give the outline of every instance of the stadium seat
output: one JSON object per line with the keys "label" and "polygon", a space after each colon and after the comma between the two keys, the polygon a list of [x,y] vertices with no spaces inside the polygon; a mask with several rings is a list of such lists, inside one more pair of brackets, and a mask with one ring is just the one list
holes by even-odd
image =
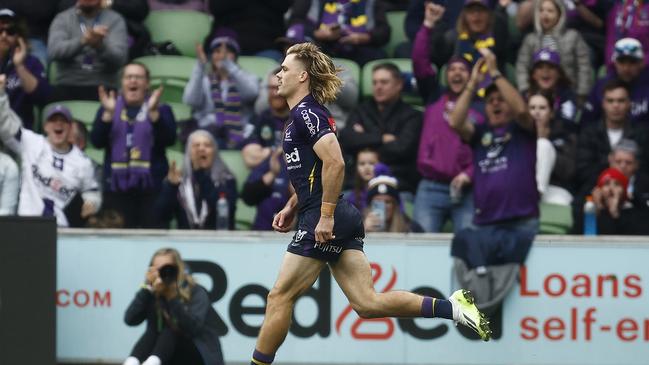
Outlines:
{"label": "stadium seat", "polygon": [[250,230],[252,227],[256,213],[256,207],[245,204],[240,197],[237,201],[235,216],[235,228],[238,230]]}
{"label": "stadium seat", "polygon": [[573,223],[572,215],[570,206],[556,205],[557,204],[540,203],[540,233],[551,234],[567,234],[571,228]]}
{"label": "stadium seat", "polygon": [[202,44],[204,39],[209,33],[211,28],[212,20],[211,16],[201,12],[195,11],[171,10],[160,10],[156,11],[151,11],[144,21],[144,25],[149,30],[153,43],[158,43],[167,41],[171,41],[182,55],[192,57],[196,56],[195,44]]}
{"label": "stadium seat", "polygon": [[389,57],[393,57],[396,47],[402,43],[408,41],[407,37],[405,33],[405,25],[406,11],[390,11],[386,13],[387,21],[390,27],[390,37],[388,43],[383,47]]}
{"label": "stadium seat", "polygon": [[280,66],[277,62],[269,58],[264,57],[252,56],[238,56],[237,62],[242,69],[259,77],[260,81],[265,80],[270,71]]}
{"label": "stadium seat", "polygon": [[58,73],[58,69],[57,62],[53,61],[51,61],[47,67],[47,74],[50,85],[55,85],[57,84],[56,80]]}
{"label": "stadium seat", "polygon": [[244,184],[250,172],[244,163],[242,155],[240,150],[220,150],[219,152],[221,157],[230,170],[234,175],[237,181],[237,190],[241,191]]}
{"label": "stadium seat", "polygon": [[349,59],[341,58],[333,58],[333,61],[336,66],[341,68],[349,72],[358,85],[360,85],[360,77],[361,73],[360,66],[354,61]]}
{"label": "stadium seat", "polygon": [[184,89],[192,73],[192,71],[196,63],[196,59],[190,57],[180,56],[143,56],[134,60],[147,66],[150,73],[150,84],[152,89],[156,88],[163,84],[164,90],[161,100],[164,102],[182,103],[182,96]]}
{"label": "stadium seat", "polygon": [[101,105],[99,101],[68,100],[70,101],[63,101],[50,104],[47,105],[44,110],[47,110],[47,108],[54,104],[61,104],[65,106],[69,109],[72,114],[73,118],[74,118],[84,123],[87,127],[90,132],[93,122],[98,110]]}
{"label": "stadium seat", "polygon": [[99,164],[103,164],[104,160],[105,150],[103,149],[96,148],[91,144],[93,143],[88,142],[87,146],[84,152],[89,157],[94,161]]}
{"label": "stadium seat", "polygon": [[381,63],[390,62],[395,64],[407,78],[404,82],[403,101],[412,105],[424,105],[418,92],[406,83],[408,83],[415,78],[412,75],[412,63],[411,59],[401,58],[387,58],[369,62],[363,66],[362,73],[361,94],[363,99],[367,99],[372,97],[372,68],[376,65]]}

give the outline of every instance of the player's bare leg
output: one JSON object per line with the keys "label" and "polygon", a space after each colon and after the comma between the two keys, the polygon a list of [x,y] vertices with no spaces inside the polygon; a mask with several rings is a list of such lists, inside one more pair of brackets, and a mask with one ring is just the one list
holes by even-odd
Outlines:
{"label": "player's bare leg", "polygon": [[439,317],[453,320],[469,327],[478,333],[483,340],[488,341],[491,335],[487,320],[474,304],[473,299],[468,291],[459,290],[452,294],[449,300],[427,297],[405,291],[392,291],[384,293],[377,293],[373,287],[370,265],[364,253],[358,250],[344,250],[337,263],[330,264],[332,273],[334,277],[348,299],[353,309],[363,318],[400,317]]}
{"label": "player's bare leg", "polygon": [[325,264],[323,261],[297,255],[287,252],[283,259],[277,279],[268,296],[265,317],[257,341],[252,364],[264,364],[271,363],[275,353],[284,340],[289,330],[294,304],[299,297],[312,286]]}

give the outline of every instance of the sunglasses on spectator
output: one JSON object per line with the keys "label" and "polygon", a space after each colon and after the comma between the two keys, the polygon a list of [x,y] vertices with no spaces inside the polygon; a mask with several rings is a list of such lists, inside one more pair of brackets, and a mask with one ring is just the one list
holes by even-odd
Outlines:
{"label": "sunglasses on spectator", "polygon": [[15,27],[8,27],[4,28],[0,28],[0,34],[4,33],[3,32],[10,36],[13,36],[17,34],[17,31]]}

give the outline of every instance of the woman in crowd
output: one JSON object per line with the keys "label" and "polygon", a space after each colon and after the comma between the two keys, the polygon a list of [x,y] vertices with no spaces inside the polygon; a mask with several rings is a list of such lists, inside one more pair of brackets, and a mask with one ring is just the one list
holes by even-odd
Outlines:
{"label": "woman in crowd", "polygon": [[397,179],[391,176],[381,175],[372,179],[369,183],[367,194],[367,205],[364,211],[364,224],[366,232],[396,232],[400,233],[415,232],[425,232],[417,222],[413,221],[404,213],[399,193]]}
{"label": "woman in crowd", "polygon": [[249,122],[253,114],[254,103],[259,91],[259,81],[257,77],[241,69],[235,61],[241,51],[233,33],[223,30],[211,41],[208,55],[204,52],[201,45],[197,45],[198,60],[183,95],[183,102],[191,106],[194,120],[198,124],[192,128],[206,129],[212,133],[221,149],[240,149],[243,141],[253,129]]}
{"label": "woman in crowd", "polygon": [[518,52],[518,58],[516,64],[518,90],[525,91],[529,89],[528,75],[532,66],[532,60],[535,52],[543,48],[556,50],[560,58],[560,65],[575,88],[577,95],[584,101],[592,86],[593,80],[590,51],[585,41],[575,29],[566,29],[567,13],[563,0],[543,0],[535,2],[534,21],[535,31],[526,36],[521,47]]}
{"label": "woman in crowd", "polygon": [[223,197],[227,202],[227,229],[234,229],[234,221],[236,202],[238,197],[235,178],[218,154],[218,146],[208,131],[198,130],[189,135],[183,165],[181,170],[172,162],[167,177],[163,183],[161,192],[156,201],[154,210],[159,227],[168,227],[172,219],[176,218],[178,229],[216,229],[219,216],[217,209],[218,202]]}
{"label": "woman in crowd", "polygon": [[536,174],[537,188],[541,196],[542,202],[569,206],[573,199],[571,192],[573,188],[573,181],[575,174],[575,162],[577,135],[565,129],[563,120],[554,117],[553,96],[546,92],[539,91],[529,97],[528,104],[529,111],[536,125],[537,137],[536,151],[537,149]]}
{"label": "woman in crowd", "polygon": [[577,96],[572,88],[572,84],[561,64],[559,53],[550,49],[544,48],[537,51],[534,55],[532,68],[528,74],[528,80],[529,88],[526,93],[527,96],[540,92],[544,92],[554,95],[553,108],[556,112],[555,117],[562,120],[565,128],[571,132],[577,133],[579,129],[577,120],[579,108],[577,102]]}
{"label": "woman in crowd", "polygon": [[375,150],[370,148],[366,148],[359,151],[356,156],[355,163],[356,168],[353,180],[353,189],[344,194],[346,200],[348,201],[361,211],[365,208],[367,200],[367,188],[370,180],[375,177],[375,167],[379,162],[379,153]]}
{"label": "woman in crowd", "polygon": [[136,343],[129,357],[124,361],[123,365],[182,365],[223,365],[223,358],[218,334],[219,319],[211,304],[207,291],[201,286],[197,284],[188,272],[178,251],[171,248],[162,248],[154,253],[145,276],[145,281],[126,311],[124,319],[128,326],[136,326],[147,320],[145,332]]}

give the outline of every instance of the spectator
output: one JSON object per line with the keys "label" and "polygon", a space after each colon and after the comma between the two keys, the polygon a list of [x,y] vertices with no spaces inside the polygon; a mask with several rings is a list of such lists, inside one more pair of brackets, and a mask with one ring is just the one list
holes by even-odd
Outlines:
{"label": "spectator", "polygon": [[125,66],[122,76],[122,87],[119,95],[114,91],[106,91],[103,87],[99,87],[101,106],[96,115],[91,133],[91,141],[96,147],[105,149],[104,164],[104,192],[106,208],[113,209],[123,216],[126,228],[152,227],[154,223],[152,207],[163,180],[168,171],[168,164],[165,152],[166,147],[174,145],[176,137],[176,125],[173,113],[168,105],[159,105],[162,87],[149,94],[149,72],[145,65],[137,63],[130,63]]}
{"label": "spectator", "polygon": [[376,176],[375,173],[375,168],[379,163],[379,154],[375,149],[369,148],[358,150],[355,160],[355,173],[353,179],[353,186],[352,190],[345,192],[344,195],[345,199],[353,205],[361,212],[365,209],[367,201],[367,192],[369,181]]}
{"label": "spectator", "polygon": [[[564,6],[566,17],[566,26],[577,31],[588,45],[591,50],[590,59],[594,61],[593,65],[597,67],[602,64],[604,54],[605,36],[605,27],[604,20],[611,8],[613,2],[609,0],[566,0],[562,2]],[[540,0],[522,0],[516,15],[516,23],[518,28],[523,32],[533,31],[535,16],[535,12]]]}
{"label": "spectator", "polygon": [[562,120],[554,117],[553,96],[545,92],[539,92],[530,96],[528,102],[529,111],[534,121],[537,133],[536,162],[536,178],[537,186],[542,202],[569,206],[573,199],[571,191],[574,189],[573,182],[575,175],[575,159],[577,138],[576,134],[567,130],[563,124]]}
{"label": "spectator", "polygon": [[22,121],[24,127],[30,130],[34,128],[34,107],[44,105],[50,89],[43,66],[37,58],[29,53],[29,48],[25,38],[27,32],[22,21],[10,9],[0,9],[0,74],[5,74],[7,78],[6,89],[11,107],[18,115]]}
{"label": "spectator", "polygon": [[[417,168],[423,178],[418,185],[414,208],[414,219],[428,232],[440,232],[447,218],[451,218],[455,233],[468,226],[473,218],[473,198],[470,186],[473,179],[473,160],[471,150],[448,125],[448,117],[459,96],[468,83],[470,74],[470,63],[461,56],[454,56],[449,60],[446,72],[447,90],[440,90],[437,74],[429,62],[430,33],[444,13],[444,7],[431,3],[426,3],[424,21],[415,39],[412,58],[414,71],[421,94],[426,103],[426,107],[417,160]],[[472,123],[483,124],[484,116],[477,111],[478,107],[474,102],[468,116]]]}
{"label": "spectator", "polygon": [[219,339],[222,322],[212,307],[210,298],[205,288],[195,282],[177,250],[170,248],[162,248],[155,252],[149,264],[144,283],[125,312],[124,321],[128,326],[137,326],[146,320],[146,328],[144,333],[136,343],[129,357],[125,360],[124,365],[194,364],[213,365],[220,365],[224,363]]}
{"label": "spectator", "polygon": [[241,54],[267,57],[281,62],[283,55],[277,48],[276,39],[285,33],[284,15],[291,6],[292,0],[277,0],[273,1],[259,0],[242,1],[238,0],[213,0],[209,2],[210,11],[214,18],[212,37],[218,32],[219,28],[224,27],[230,28],[238,34],[241,47]]}
{"label": "spectator", "polygon": [[332,56],[350,59],[355,61],[361,66],[370,61],[388,57],[381,47],[388,43],[390,35],[390,29],[385,12],[385,4],[381,1],[365,1],[356,6],[349,1],[343,0],[296,0],[292,8],[290,24],[302,24],[311,31],[307,33],[321,46],[324,52]]}
{"label": "spectator", "polygon": [[416,169],[417,144],[421,128],[421,114],[401,99],[401,92],[403,88],[403,82],[401,72],[393,63],[381,63],[373,67],[372,74],[373,95],[371,99],[361,104],[351,115],[345,128],[340,131],[340,141],[345,153],[355,155],[359,150],[369,147],[378,149],[381,162],[386,163],[400,182],[400,191],[411,197],[405,199],[411,201],[419,179]]}
{"label": "spectator", "polygon": [[577,133],[579,129],[577,121],[578,112],[577,97],[571,87],[571,83],[567,76],[565,71],[561,66],[559,54],[555,51],[548,49],[541,49],[534,54],[533,61],[533,65],[528,75],[528,81],[529,89],[525,91],[525,94],[530,95],[540,91],[554,95],[553,108],[556,112],[555,117],[562,120],[565,128],[572,132]]}
{"label": "spectator", "polygon": [[166,10],[188,10],[209,13],[208,0],[148,0],[148,4],[151,11]]}
{"label": "spectator", "polygon": [[443,21],[437,22],[431,32],[430,43],[430,59],[439,69],[449,60],[452,55],[461,55],[467,58],[472,64],[480,57],[479,48],[490,48],[496,55],[499,62],[499,68],[504,71],[507,58],[508,38],[507,14],[502,6],[497,6],[496,10],[492,10],[488,0],[465,0],[464,5],[459,15],[456,27],[452,29]]}
{"label": "spectator", "polygon": [[[464,140],[472,145],[474,160],[474,227],[469,227],[457,233],[453,239],[451,253],[455,258],[454,271],[458,282],[471,288],[474,292],[476,303],[491,313],[498,307],[515,281],[519,266],[524,263],[539,226],[538,193],[535,180],[536,140],[534,121],[528,112],[526,103],[513,86],[499,73],[495,56],[487,49],[482,49],[483,58],[474,65],[469,82],[462,92],[450,117],[450,124]],[[476,125],[468,121],[467,116],[471,100],[483,76],[481,71],[485,65],[493,84],[488,87],[485,95],[487,123]]]}
{"label": "spectator", "polygon": [[258,165],[253,168],[243,187],[241,195],[244,202],[249,205],[257,207],[256,214],[252,228],[254,230],[272,230],[272,224],[274,215],[282,209],[286,204],[292,192],[284,160],[284,154],[282,148],[273,148],[268,157]]}
{"label": "spectator", "polygon": [[107,3],[107,7],[111,8],[123,17],[126,25],[128,37],[128,59],[132,60],[147,54],[147,48],[151,46],[151,37],[148,30],[143,23],[149,12],[149,6],[147,0],[103,0]]}
{"label": "spectator", "polygon": [[628,177],[617,169],[612,167],[606,169],[599,175],[597,185],[592,193],[597,210],[597,222],[598,234],[627,235],[645,235],[649,234],[649,228],[646,223],[649,218],[649,209],[647,205],[648,188],[646,179],[642,180],[644,191],[642,191],[644,199],[637,205],[632,202],[627,192],[630,186]]}
{"label": "spectator", "polygon": [[[613,147],[625,138],[634,140],[640,146],[647,146],[649,142],[646,126],[640,125],[632,125],[629,121],[629,114],[631,106],[628,88],[625,83],[619,80],[613,79],[608,81],[604,87],[604,95],[601,106],[603,111],[602,121],[589,126],[580,133],[577,146],[576,163],[577,193],[573,209],[574,232],[579,234],[583,233],[583,203],[586,195],[588,195],[596,184],[599,173],[609,166],[609,161],[608,157]],[[640,170],[644,172],[649,171],[643,156],[644,151],[640,151],[638,159],[640,163]]]}
{"label": "spectator", "polygon": [[[359,88],[358,81],[353,76],[350,70],[343,68],[338,75],[343,81],[343,85],[340,92],[334,102],[324,104],[330,112],[336,123],[337,127],[341,129],[345,127],[345,123],[351,111],[355,109],[358,103],[359,93]],[[284,52],[291,46],[298,43],[312,42],[311,38],[305,35],[305,29],[304,24],[294,24],[288,29],[285,37],[282,37],[277,40],[283,47]],[[262,89],[256,108],[260,105],[259,101],[265,101],[262,97],[264,90]]]}
{"label": "spectator", "polygon": [[518,53],[518,58],[516,64],[518,90],[526,91],[530,88],[528,78],[535,53],[541,49],[555,50],[559,56],[561,67],[574,86],[577,94],[584,101],[592,86],[592,69],[590,61],[590,50],[581,36],[576,30],[566,29],[567,11],[563,0],[542,0],[535,3],[534,21],[535,31],[526,36]]}
{"label": "spectator", "polygon": [[374,178],[368,183],[367,200],[367,206],[364,213],[364,224],[366,232],[396,232],[400,233],[417,232],[424,232],[417,222],[411,221],[403,211],[397,181],[394,177],[382,175]]}
{"label": "spectator", "polygon": [[[498,71],[495,56],[488,49],[481,49],[485,58],[474,66],[469,82],[460,95],[450,117],[451,127],[457,131],[461,138],[472,146],[474,158],[474,196],[475,210],[474,223],[479,226],[501,224],[531,233],[538,229],[538,193],[535,180],[536,148],[536,136],[533,119],[529,114],[525,102],[515,89]],[[480,70],[485,65],[494,83],[485,91],[487,123],[482,125],[476,125],[470,122],[467,116],[471,100],[482,77]]]}
{"label": "spectator", "polygon": [[83,219],[97,211],[101,204],[101,195],[98,189],[98,183],[94,178],[91,162],[85,154],[67,141],[72,119],[70,111],[62,105],[56,105],[46,110],[44,130],[47,138],[22,127],[19,117],[10,109],[4,89],[6,79],[4,75],[0,75],[0,137],[5,144],[20,156],[22,173],[18,212],[20,216],[55,216],[58,226],[65,227],[69,224],[63,211],[78,191],[83,196],[83,205],[81,215]]}
{"label": "spectator", "polygon": [[[265,85],[259,95],[257,103],[261,110],[260,114],[255,116],[253,124],[255,129],[249,138],[244,141],[244,146],[242,149],[242,156],[247,167],[253,169],[260,164],[270,156],[273,149],[277,147],[281,149],[281,145],[285,124],[288,119],[290,110],[284,98],[277,94],[277,89],[280,83],[275,75],[280,69],[278,68],[270,72]],[[264,102],[259,101],[265,96]]]}
{"label": "spectator", "polygon": [[5,7],[15,12],[20,19],[24,19],[26,26],[29,32],[26,42],[30,47],[30,54],[36,57],[44,66],[48,64],[47,53],[47,43],[49,26],[60,8],[60,0],[43,1],[39,0],[3,0],[1,7]]}
{"label": "spectator", "polygon": [[19,190],[20,184],[19,170],[15,161],[0,148],[0,216],[8,216],[15,215],[18,203]]}
{"label": "spectator", "polygon": [[102,8],[102,0],[77,0],[76,6],[59,13],[51,24],[48,42],[48,54],[50,61],[55,62],[57,69],[56,84],[52,98],[56,100],[76,99],[81,100],[98,100],[97,87],[101,85],[110,88],[116,88],[117,82],[115,75],[120,68],[126,63],[128,50],[126,25],[122,17],[113,10]]}
{"label": "spectator", "polygon": [[631,124],[643,123],[645,124],[649,122],[649,87],[649,66],[645,66],[644,55],[641,43],[637,40],[632,38],[624,38],[617,41],[613,55],[613,70],[603,79],[598,81],[591,92],[588,100],[585,104],[583,113],[581,117],[581,123],[585,125],[600,121],[602,112],[601,101],[603,98],[603,89],[607,82],[612,79],[617,78],[628,84],[631,94],[631,113],[629,117]]}
{"label": "spectator", "polygon": [[228,222],[229,229],[234,229],[236,202],[238,197],[235,178],[221,158],[218,152],[218,147],[213,138],[207,131],[198,130],[189,135],[182,170],[177,168],[175,162],[172,163],[155,204],[156,221],[160,227],[168,228],[172,219],[175,218],[179,229],[216,229],[217,214],[216,209],[218,200],[223,193],[228,203]]}
{"label": "spectator", "polygon": [[649,2],[638,0],[622,0],[616,2],[608,13],[606,20],[606,38],[605,61],[609,67],[613,62],[614,45],[618,40],[624,38],[633,38],[640,41],[644,50],[644,59],[645,65],[649,65]]}
{"label": "spectator", "polygon": [[211,40],[209,48],[209,59],[201,46],[197,44],[197,53],[198,59],[183,95],[183,102],[192,107],[193,116],[198,128],[206,129],[212,133],[216,140],[220,149],[239,149],[244,139],[251,131],[253,127],[249,122],[252,116],[254,102],[259,92],[259,81],[257,77],[241,69],[236,63],[236,59],[240,52],[239,46],[233,35],[225,32]]}

